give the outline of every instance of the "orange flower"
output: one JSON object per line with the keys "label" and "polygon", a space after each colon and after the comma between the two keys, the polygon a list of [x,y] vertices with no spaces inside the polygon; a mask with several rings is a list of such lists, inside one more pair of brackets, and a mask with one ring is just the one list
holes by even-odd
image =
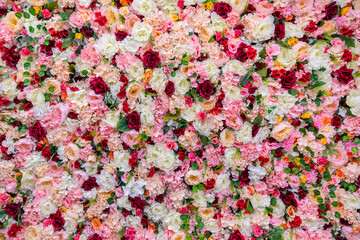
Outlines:
{"label": "orange flower", "polygon": [[338,169],[335,171],[337,176],[339,179],[343,179],[344,178],[344,174],[342,170]]}
{"label": "orange flower", "polygon": [[68,92],[63,92],[61,96],[62,101],[63,100],[66,100],[68,96],[67,93]]}
{"label": "orange flower", "polygon": [[92,224],[95,230],[99,229],[101,225],[101,223],[99,219],[93,219],[92,222]]}
{"label": "orange flower", "polygon": [[317,169],[321,175],[322,174],[325,172],[326,168],[322,166],[318,166],[318,169]]}

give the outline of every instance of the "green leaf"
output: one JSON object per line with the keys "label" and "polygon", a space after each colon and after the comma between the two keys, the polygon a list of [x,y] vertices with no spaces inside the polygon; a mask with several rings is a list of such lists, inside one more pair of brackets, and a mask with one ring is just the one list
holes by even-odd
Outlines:
{"label": "green leaf", "polygon": [[299,91],[293,88],[290,88],[289,90],[289,94],[293,96],[296,96],[299,92]]}
{"label": "green leaf", "polygon": [[285,48],[291,48],[287,43],[283,42],[280,40],[276,40],[276,44],[277,44]]}
{"label": "green leaf", "polygon": [[267,75],[267,70],[265,67],[261,69],[256,72],[262,77],[266,77]]}
{"label": "green leaf", "polygon": [[309,86],[310,89],[313,89],[321,86],[326,84],[326,83],[322,81],[318,81]]}
{"label": "green leaf", "polygon": [[269,232],[268,236],[270,240],[282,240],[282,234],[284,233],[285,229],[279,226],[275,228],[274,227],[273,231]]}
{"label": "green leaf", "polygon": [[207,137],[203,135],[200,135],[200,139],[203,145],[206,146],[211,144],[211,140]]}
{"label": "green leaf", "polygon": [[261,123],[263,119],[262,115],[259,113],[258,114],[252,123],[254,125],[255,125],[259,126]]}
{"label": "green leaf", "polygon": [[62,46],[61,47],[65,49],[66,49],[73,44],[73,39],[71,38],[67,38],[63,40],[65,41],[62,42]]}
{"label": "green leaf", "polygon": [[198,166],[197,162],[193,162],[192,161],[191,166],[193,169],[194,170],[198,169],[199,165]]}
{"label": "green leaf", "polygon": [[116,129],[117,130],[120,132],[126,132],[130,131],[130,129],[127,122],[126,121],[126,117],[120,117],[120,118],[117,124]]}
{"label": "green leaf", "polygon": [[248,199],[247,204],[247,209],[250,213],[254,213],[254,209],[250,201]]}
{"label": "green leaf", "polygon": [[272,197],[271,200],[270,204],[271,202],[271,206],[274,206],[274,208],[277,204],[277,199],[274,197]]}
{"label": "green leaf", "polygon": [[64,21],[68,20],[70,16],[73,11],[68,9],[65,10],[67,11],[60,13],[60,15],[61,17],[63,21]]}

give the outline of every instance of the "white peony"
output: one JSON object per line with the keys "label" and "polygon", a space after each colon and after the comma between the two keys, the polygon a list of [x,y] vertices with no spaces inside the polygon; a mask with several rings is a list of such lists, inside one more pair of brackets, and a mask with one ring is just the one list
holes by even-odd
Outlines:
{"label": "white peony", "polygon": [[151,0],[134,0],[132,4],[133,9],[139,14],[145,16],[147,16],[155,12],[156,10],[156,6],[155,1]]}
{"label": "white peony", "polygon": [[117,53],[120,48],[120,44],[116,39],[115,35],[113,34],[106,33],[97,40],[95,46],[99,53],[100,53],[109,59],[110,59]]}
{"label": "white peony", "polygon": [[346,102],[349,107],[350,105],[350,109],[353,115],[360,116],[360,90],[358,90],[352,89],[349,93],[346,98]]}
{"label": "white peony", "polygon": [[137,21],[134,25],[131,32],[131,35],[134,40],[141,43],[145,43],[149,40],[152,33],[152,28],[149,24],[139,21]]}

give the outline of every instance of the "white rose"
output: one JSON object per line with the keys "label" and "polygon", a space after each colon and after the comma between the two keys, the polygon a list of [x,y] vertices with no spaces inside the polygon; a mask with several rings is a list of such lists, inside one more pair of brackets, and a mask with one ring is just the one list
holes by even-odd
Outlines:
{"label": "white rose", "polygon": [[154,90],[158,92],[160,92],[161,86],[163,86],[166,81],[166,76],[164,72],[159,68],[155,68],[153,71],[153,75],[149,82],[149,83]]}
{"label": "white rose", "polygon": [[264,195],[257,193],[255,193],[250,199],[250,201],[255,210],[256,209],[260,208],[263,209],[270,206],[270,203],[271,199],[269,195]]}
{"label": "white rose", "polygon": [[308,55],[308,61],[309,61],[307,66],[310,70],[315,69],[319,69],[323,67],[327,69],[329,64],[328,64],[330,60],[328,55],[325,53],[324,52],[324,45],[320,44],[316,44],[310,48]]}
{"label": "white rose", "polygon": [[90,5],[92,1],[90,0],[79,0],[79,3],[80,5],[86,7],[84,8],[88,8]]}
{"label": "white rose", "polygon": [[166,149],[165,145],[157,143],[158,144],[152,145],[148,145],[147,148],[147,158],[149,161],[154,163],[156,167],[157,167],[164,171],[169,172],[173,170],[181,164],[181,161],[177,159],[174,155],[170,150]]}
{"label": "white rose", "polygon": [[277,201],[275,202],[277,203],[276,206],[273,207],[273,216],[277,218],[281,218],[283,215],[284,217],[286,206],[282,201],[280,198],[276,198]]}
{"label": "white rose", "polygon": [[360,204],[360,200],[359,196],[356,195],[352,193],[348,193],[347,196],[347,197],[345,201],[344,208],[347,209],[351,210],[352,209],[357,209]]}
{"label": "white rose", "polygon": [[201,107],[199,104],[194,104],[190,107],[188,107],[181,111],[181,117],[187,121],[190,122],[195,120],[196,118],[196,113],[201,111],[202,108]]}
{"label": "white rose", "polygon": [[229,85],[224,88],[225,96],[225,98],[231,100],[239,100],[241,96],[241,91],[239,87],[237,86],[231,85]]}
{"label": "white rose", "polygon": [[211,23],[210,28],[216,32],[223,32],[223,31],[227,26],[226,21],[224,19],[214,12],[212,12],[211,17]]}
{"label": "white rose", "polygon": [[234,167],[236,162],[240,162],[241,156],[240,151],[235,148],[227,148],[225,149],[224,158],[224,163],[225,167],[229,168]]}
{"label": "white rose", "polygon": [[126,151],[124,150],[120,150],[122,151],[115,151],[114,153],[114,157],[112,161],[111,159],[111,163],[117,168],[119,168],[119,170],[123,172],[127,172],[131,170],[129,163],[130,154]]}
{"label": "white rose", "polygon": [[134,0],[132,4],[133,9],[139,14],[145,16],[147,16],[155,12],[156,8],[156,6],[155,1],[151,0]]}
{"label": "white rose", "polygon": [[214,219],[209,219],[204,222],[204,225],[206,229],[213,233],[219,232],[221,229],[218,224],[218,220]]}
{"label": "white rose", "polygon": [[296,58],[292,50],[291,49],[281,48],[281,50],[277,57],[277,61],[286,69],[289,70],[292,66],[296,64]]}
{"label": "white rose", "polygon": [[248,122],[245,122],[240,130],[236,132],[236,137],[238,141],[245,143],[250,143],[252,140],[252,124]]}
{"label": "white rose", "polygon": [[251,14],[247,14],[249,15],[245,15],[244,19],[245,31],[245,35],[249,41],[263,41],[271,38],[274,34],[275,26],[273,22],[275,18],[271,15],[270,15],[264,18],[258,17],[257,15]]}
{"label": "white rose", "polygon": [[152,33],[152,28],[149,24],[139,21],[137,21],[134,25],[131,32],[131,35],[134,40],[138,42],[145,43],[149,40]]}
{"label": "white rose", "polygon": [[138,228],[142,227],[141,222],[141,218],[138,216],[129,215],[126,219],[126,225],[129,226],[136,228]]}
{"label": "white rose", "polygon": [[24,189],[33,189],[35,185],[34,181],[35,175],[34,175],[27,171],[22,171],[21,187],[19,188]]}
{"label": "white rose", "polygon": [[202,63],[204,66],[206,70],[209,75],[210,79],[210,80],[213,84],[216,80],[220,72],[220,69],[210,60],[205,60],[207,61],[203,61]]}
{"label": "white rose", "polygon": [[182,74],[178,71],[177,70],[175,77],[174,77],[170,79],[174,82],[175,88],[175,94],[183,95],[187,92],[189,91],[191,85],[190,81],[188,81],[186,76]]}
{"label": "white rose", "polygon": [[150,218],[156,222],[160,221],[161,220],[167,215],[168,211],[166,204],[155,202],[150,206],[146,206],[144,211],[148,214]]}
{"label": "white rose", "polygon": [[78,106],[81,107],[87,106],[88,105],[87,98],[87,94],[86,90],[83,89],[78,91],[71,91],[68,87],[67,91],[67,95],[68,95],[67,101],[71,101],[69,102],[74,103]]}
{"label": "white rose", "polygon": [[119,43],[116,39],[115,35],[107,33],[105,34],[97,40],[95,46],[99,53],[100,53],[109,59],[110,59],[117,53],[120,48],[120,44]]}
{"label": "white rose", "polygon": [[45,200],[40,203],[41,213],[44,218],[48,218],[50,215],[51,214],[56,212],[58,208],[57,207],[50,199],[47,199]]}
{"label": "white rose", "polygon": [[17,85],[15,81],[13,81],[10,77],[9,79],[3,80],[2,81],[0,85],[0,90],[2,90],[4,94],[5,94],[12,100],[18,95],[20,91],[17,89]]}
{"label": "white rose", "polygon": [[177,212],[173,210],[170,212],[169,212],[163,220],[164,225],[168,227],[166,228],[175,232],[179,231],[180,230],[180,226],[184,223],[183,222],[180,218],[180,214]]}
{"label": "white rose", "polygon": [[119,113],[114,111],[109,111],[106,115],[104,120],[103,121],[113,128],[116,128],[117,124],[119,120]]}
{"label": "white rose", "polygon": [[105,170],[102,170],[100,175],[96,176],[97,180],[97,182],[104,191],[109,191],[114,190],[116,183],[116,182],[115,178],[113,174],[110,174],[108,170],[104,169]]}
{"label": "white rose", "polygon": [[145,44],[135,41],[132,37],[128,36],[120,43],[120,49],[122,53],[124,53],[128,52],[134,54],[136,54],[137,53],[139,48]]}
{"label": "white rose", "polygon": [[141,119],[141,123],[147,126],[153,126],[154,124],[155,117],[153,112],[148,108],[142,108],[141,111],[140,115]]}
{"label": "white rose", "polygon": [[210,125],[208,120],[203,121],[198,118],[197,117],[193,123],[195,125],[193,125],[196,130],[202,135],[209,136],[210,134]]}
{"label": "white rose", "polygon": [[124,208],[128,210],[131,210],[132,206],[131,208],[131,202],[127,199],[129,198],[124,196],[118,199],[117,200],[117,204],[119,208]]}
{"label": "white rose", "polygon": [[278,114],[281,116],[288,113],[290,110],[295,104],[297,100],[297,98],[291,95],[286,91],[283,94],[279,95],[278,96],[278,103],[277,108],[274,109],[273,112]]}
{"label": "white rose", "polygon": [[229,188],[230,186],[229,174],[227,173],[219,175],[216,181],[214,189],[216,192],[220,192]]}
{"label": "white rose", "polygon": [[350,110],[352,113],[353,114],[357,116],[360,116],[360,90],[358,90],[352,89],[349,93],[346,98],[346,102],[349,107],[350,105]]}
{"label": "white rose", "polygon": [[131,80],[134,80],[138,82],[141,81],[145,72],[143,65],[143,63],[141,61],[136,64],[131,66],[130,66],[126,69],[127,75]]}
{"label": "white rose", "polygon": [[244,64],[237,60],[231,60],[225,64],[222,68],[223,75],[229,72],[234,73],[235,73],[241,76],[245,74],[247,72],[244,66]]}
{"label": "white rose", "polygon": [[293,37],[300,38],[302,38],[304,34],[304,33],[301,29],[301,28],[298,24],[294,24],[290,22],[286,22],[285,25],[285,39]]}

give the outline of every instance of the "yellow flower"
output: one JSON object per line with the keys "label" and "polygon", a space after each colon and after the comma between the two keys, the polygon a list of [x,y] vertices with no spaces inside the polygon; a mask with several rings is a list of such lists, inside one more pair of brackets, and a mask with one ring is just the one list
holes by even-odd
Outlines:
{"label": "yellow flower", "polygon": [[79,33],[76,33],[75,35],[75,39],[82,39],[83,38],[83,34]]}
{"label": "yellow flower", "polygon": [[33,6],[33,7],[37,14],[38,13],[42,10],[42,7]]}
{"label": "yellow flower", "polygon": [[300,179],[301,182],[304,183],[306,182],[307,177],[304,173]]}
{"label": "yellow flower", "polygon": [[208,2],[203,5],[205,9],[210,11],[211,9],[212,11],[213,5],[211,2]]}
{"label": "yellow flower", "polygon": [[281,63],[277,61],[274,63],[274,67],[281,67]]}
{"label": "yellow flower", "polygon": [[298,43],[298,39],[294,37],[290,39],[289,39],[287,43],[288,43],[289,46],[293,46],[297,44]]}
{"label": "yellow flower", "polygon": [[175,21],[179,20],[179,16],[175,14],[174,15],[173,14],[171,18]]}
{"label": "yellow flower", "polygon": [[68,209],[64,206],[61,207],[61,212],[66,212],[67,210]]}
{"label": "yellow flower", "polygon": [[144,74],[143,81],[147,83],[152,79],[153,75],[153,73],[151,69],[147,69]]}
{"label": "yellow flower", "polygon": [[281,122],[283,118],[279,116],[276,118],[277,122]]}
{"label": "yellow flower", "polygon": [[321,138],[321,142],[324,146],[325,145],[327,141],[326,142],[326,138]]}
{"label": "yellow flower", "polygon": [[311,114],[308,112],[307,112],[301,115],[302,120],[303,119],[307,119],[310,118]]}
{"label": "yellow flower", "polygon": [[347,15],[345,14],[349,11],[349,7],[344,7],[346,8],[341,9],[341,15],[344,15],[342,16]]}

